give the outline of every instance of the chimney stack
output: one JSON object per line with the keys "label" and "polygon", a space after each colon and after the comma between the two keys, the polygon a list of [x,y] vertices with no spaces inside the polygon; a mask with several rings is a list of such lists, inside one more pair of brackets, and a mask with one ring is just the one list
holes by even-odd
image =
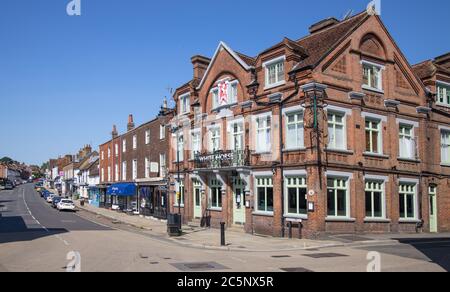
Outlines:
{"label": "chimney stack", "polygon": [[114,139],[118,137],[118,133],[116,125],[113,125],[112,136],[113,140]]}
{"label": "chimney stack", "polygon": [[127,131],[130,131],[134,129],[135,128],[134,119],[133,121],[133,116],[131,113],[128,118]]}
{"label": "chimney stack", "polygon": [[195,80],[200,81],[203,77],[211,61],[212,60],[208,58],[203,56],[197,55],[193,57],[192,56],[191,61],[193,65],[194,77]]}

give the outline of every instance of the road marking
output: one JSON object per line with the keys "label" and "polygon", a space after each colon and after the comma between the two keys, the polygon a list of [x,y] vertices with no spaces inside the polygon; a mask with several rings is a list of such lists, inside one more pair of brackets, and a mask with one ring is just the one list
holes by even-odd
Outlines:
{"label": "road marking", "polygon": [[[22,195],[23,201],[28,212],[35,222],[48,233],[50,233],[49,229],[47,228],[38,221],[33,215],[25,199],[25,189],[23,189]],[[64,245],[69,246],[69,243],[65,240],[59,235],[54,236],[61,241]]]}

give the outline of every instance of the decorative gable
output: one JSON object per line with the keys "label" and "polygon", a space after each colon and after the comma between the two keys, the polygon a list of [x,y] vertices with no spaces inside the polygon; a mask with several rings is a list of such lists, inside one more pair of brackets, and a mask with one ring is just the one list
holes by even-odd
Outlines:
{"label": "decorative gable", "polygon": [[347,73],[347,56],[343,56],[332,66],[331,71],[338,73],[345,74]]}

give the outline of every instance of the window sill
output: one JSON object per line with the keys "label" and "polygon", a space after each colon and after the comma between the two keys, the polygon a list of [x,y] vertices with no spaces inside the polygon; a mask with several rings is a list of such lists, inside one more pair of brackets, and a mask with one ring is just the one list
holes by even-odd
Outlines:
{"label": "window sill", "polygon": [[356,220],[355,218],[343,217],[326,217],[325,221],[328,222],[348,222],[352,223],[357,221]]}
{"label": "window sill", "polygon": [[365,156],[377,158],[387,159],[391,158],[387,155],[374,153],[367,152],[364,152],[363,155]]}
{"label": "window sill", "polygon": [[435,104],[437,105],[435,106],[445,107],[446,108],[450,108],[450,104],[440,103],[439,102]]}
{"label": "window sill", "polygon": [[179,206],[177,205],[173,205],[174,208],[183,208],[186,206],[183,205]]}
{"label": "window sill", "polygon": [[364,221],[366,223],[391,223],[392,221],[390,219],[382,218],[365,218]]}
{"label": "window sill", "polygon": [[286,84],[286,81],[281,81],[283,82],[274,83],[276,84],[266,85],[264,88],[264,90],[268,90],[276,88],[282,86]]}
{"label": "window sill", "polygon": [[365,90],[381,94],[384,94],[384,90],[379,90],[381,89],[374,88],[364,85],[363,84],[362,89]]}
{"label": "window sill", "polygon": [[274,215],[274,213],[272,212],[268,212],[256,211],[251,214],[257,216],[273,217]]}
{"label": "window sill", "polygon": [[224,109],[228,109],[236,106],[239,104],[236,102],[234,102],[229,104],[216,107],[211,110],[213,112],[219,112]]}
{"label": "window sill", "polygon": [[208,211],[218,212],[222,212],[224,210],[221,208],[209,208]]}
{"label": "window sill", "polygon": [[345,154],[352,155],[354,154],[354,151],[350,150],[340,149],[330,148],[325,149],[326,152],[333,152]]}
{"label": "window sill", "polygon": [[257,151],[253,154],[256,155],[265,155],[272,154],[272,152],[270,151]]}
{"label": "window sill", "polygon": [[441,163],[441,165],[440,163],[441,167],[450,167],[450,163]]}
{"label": "window sill", "polygon": [[410,158],[408,158],[398,157],[398,160],[401,161],[406,162],[417,163],[421,163],[421,160]]}
{"label": "window sill", "polygon": [[421,223],[421,220],[415,219],[399,219],[399,223],[411,224],[415,223],[413,224]]}
{"label": "window sill", "polygon": [[287,222],[291,221],[295,222],[297,220],[308,220],[308,216],[306,215],[299,215],[291,214],[288,214],[284,215],[284,217]]}
{"label": "window sill", "polygon": [[304,147],[297,147],[295,148],[288,148],[281,150],[284,152],[291,152],[300,151],[304,151],[307,149]]}

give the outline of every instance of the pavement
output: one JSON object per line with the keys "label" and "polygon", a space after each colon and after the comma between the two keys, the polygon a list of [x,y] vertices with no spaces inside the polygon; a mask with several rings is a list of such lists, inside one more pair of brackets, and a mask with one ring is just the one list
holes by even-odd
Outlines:
{"label": "pavement", "polygon": [[403,235],[395,240],[389,236],[373,236],[369,235],[357,236],[331,236],[323,241],[290,240],[255,236],[233,231],[227,231],[227,248],[219,248],[219,231],[214,229],[204,230],[187,226],[184,235],[179,238],[169,238],[165,233],[165,223],[148,219],[117,213],[96,214],[104,209],[88,209],[93,206],[87,206],[76,213],[60,213],[49,206],[34,190],[32,185],[23,185],[12,191],[0,191],[0,272],[12,271],[25,272],[40,272],[44,271],[63,272],[72,266],[72,255],[78,255],[81,261],[77,264],[82,272],[187,272],[281,272],[285,271],[298,272],[310,271],[319,272],[366,272],[370,263],[367,258],[375,252],[380,255],[380,269],[384,272],[437,272],[450,271],[450,239],[447,235],[425,236]]}

